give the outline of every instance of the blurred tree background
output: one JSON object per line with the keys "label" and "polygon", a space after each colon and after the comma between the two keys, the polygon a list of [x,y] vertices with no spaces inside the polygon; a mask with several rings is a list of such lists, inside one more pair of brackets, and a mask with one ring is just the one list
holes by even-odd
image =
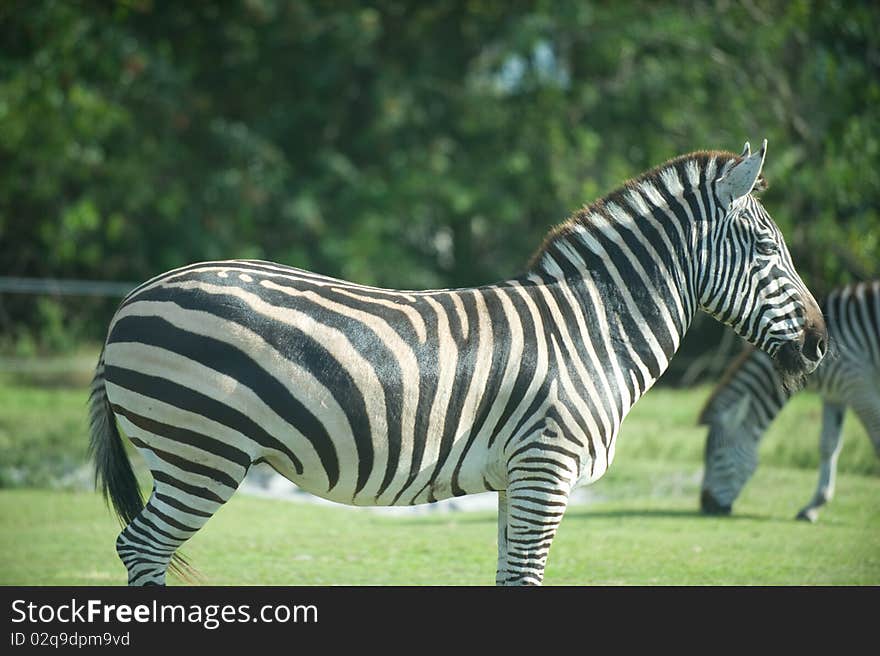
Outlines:
{"label": "blurred tree background", "polygon": [[[164,270],[198,260],[240,257],[269,259],[360,282],[403,289],[483,284],[519,273],[550,227],[626,179],[677,154],[700,149],[739,150],[745,140],[769,139],[764,202],[784,232],[797,265],[818,296],[839,283],[880,275],[880,13],[875,2],[717,0],[681,2],[512,2],[480,0],[453,2],[255,0],[180,2],[158,0],[98,1],[8,0],[0,4],[0,275],[139,282]],[[4,350],[56,350],[102,339],[116,300],[0,294],[0,325]],[[721,328],[702,321],[683,349],[692,358],[708,345],[717,346]]]}

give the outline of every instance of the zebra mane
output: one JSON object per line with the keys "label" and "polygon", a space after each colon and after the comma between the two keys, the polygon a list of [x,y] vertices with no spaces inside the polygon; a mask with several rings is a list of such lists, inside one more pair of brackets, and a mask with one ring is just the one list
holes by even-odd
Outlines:
{"label": "zebra mane", "polygon": [[[608,204],[614,204],[623,207],[628,207],[627,194],[632,191],[638,191],[641,186],[647,183],[667,189],[663,174],[674,169],[678,178],[686,191],[695,188],[686,172],[689,163],[694,163],[701,174],[710,160],[715,158],[719,171],[727,164],[741,162],[741,156],[728,151],[703,150],[673,158],[634,178],[628,180],[611,192],[576,211],[564,221],[554,227],[548,232],[540,246],[529,259],[528,264],[529,269],[535,268],[548,249],[556,240],[566,238],[576,227],[592,225],[591,215],[598,214],[610,216],[605,209]],[[759,192],[768,188],[763,173],[756,183],[753,192]]]}
{"label": "zebra mane", "polygon": [[697,425],[705,425],[709,423],[711,419],[711,414],[715,401],[745,363],[752,355],[756,349],[753,345],[747,343],[740,354],[730,363],[703,406],[698,416]]}

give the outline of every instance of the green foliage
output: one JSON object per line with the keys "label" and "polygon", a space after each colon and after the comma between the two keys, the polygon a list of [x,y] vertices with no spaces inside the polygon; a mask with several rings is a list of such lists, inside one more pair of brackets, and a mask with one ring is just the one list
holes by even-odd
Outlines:
{"label": "green foliage", "polygon": [[[796,262],[817,294],[852,278],[880,275],[880,75],[880,13],[872,2],[747,2],[623,3],[546,2],[515,4],[485,0],[438,3],[381,0],[375,3],[256,0],[175,3],[159,0],[66,3],[40,0],[5,3],[0,12],[0,260],[4,274],[138,281],[194,260],[234,257],[267,258],[371,284],[416,288],[479,284],[519,272],[549,227],[629,177],[679,153],[705,148],[738,150],[744,140],[769,139],[767,205],[787,236]],[[3,296],[0,318],[6,332],[39,332],[42,313],[28,297]],[[91,307],[77,335],[100,339],[111,306]]]}

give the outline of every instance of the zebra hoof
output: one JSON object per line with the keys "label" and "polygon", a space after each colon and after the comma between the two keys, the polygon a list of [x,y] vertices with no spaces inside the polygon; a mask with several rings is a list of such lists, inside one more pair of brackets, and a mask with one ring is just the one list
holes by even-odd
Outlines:
{"label": "zebra hoof", "polygon": [[815,523],[818,518],[818,512],[816,508],[809,507],[803,509],[797,514],[796,519],[806,521],[811,523]]}

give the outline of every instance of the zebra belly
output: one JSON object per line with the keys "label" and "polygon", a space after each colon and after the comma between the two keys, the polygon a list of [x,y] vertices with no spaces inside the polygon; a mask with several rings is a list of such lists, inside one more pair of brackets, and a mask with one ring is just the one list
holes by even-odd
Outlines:
{"label": "zebra belly", "polygon": [[599,480],[607,471],[613,458],[613,445],[609,456],[607,460],[603,457],[586,457],[581,460],[581,473],[572,486],[573,488],[587,486]]}
{"label": "zebra belly", "polygon": [[302,490],[321,498],[348,505],[359,506],[409,506],[436,502],[462,495],[462,492],[456,492],[456,487],[465,494],[484,492],[490,489],[485,484],[486,477],[482,474],[474,475],[465,472],[456,477],[454,486],[452,475],[431,476],[434,463],[418,472],[409,484],[404,486],[392,484],[388,491],[380,495],[368,496],[357,492],[351,487],[338,486],[328,490],[322,486],[320,480],[304,475],[299,475],[289,470],[285,472],[278,468],[276,470],[294,483]]}

